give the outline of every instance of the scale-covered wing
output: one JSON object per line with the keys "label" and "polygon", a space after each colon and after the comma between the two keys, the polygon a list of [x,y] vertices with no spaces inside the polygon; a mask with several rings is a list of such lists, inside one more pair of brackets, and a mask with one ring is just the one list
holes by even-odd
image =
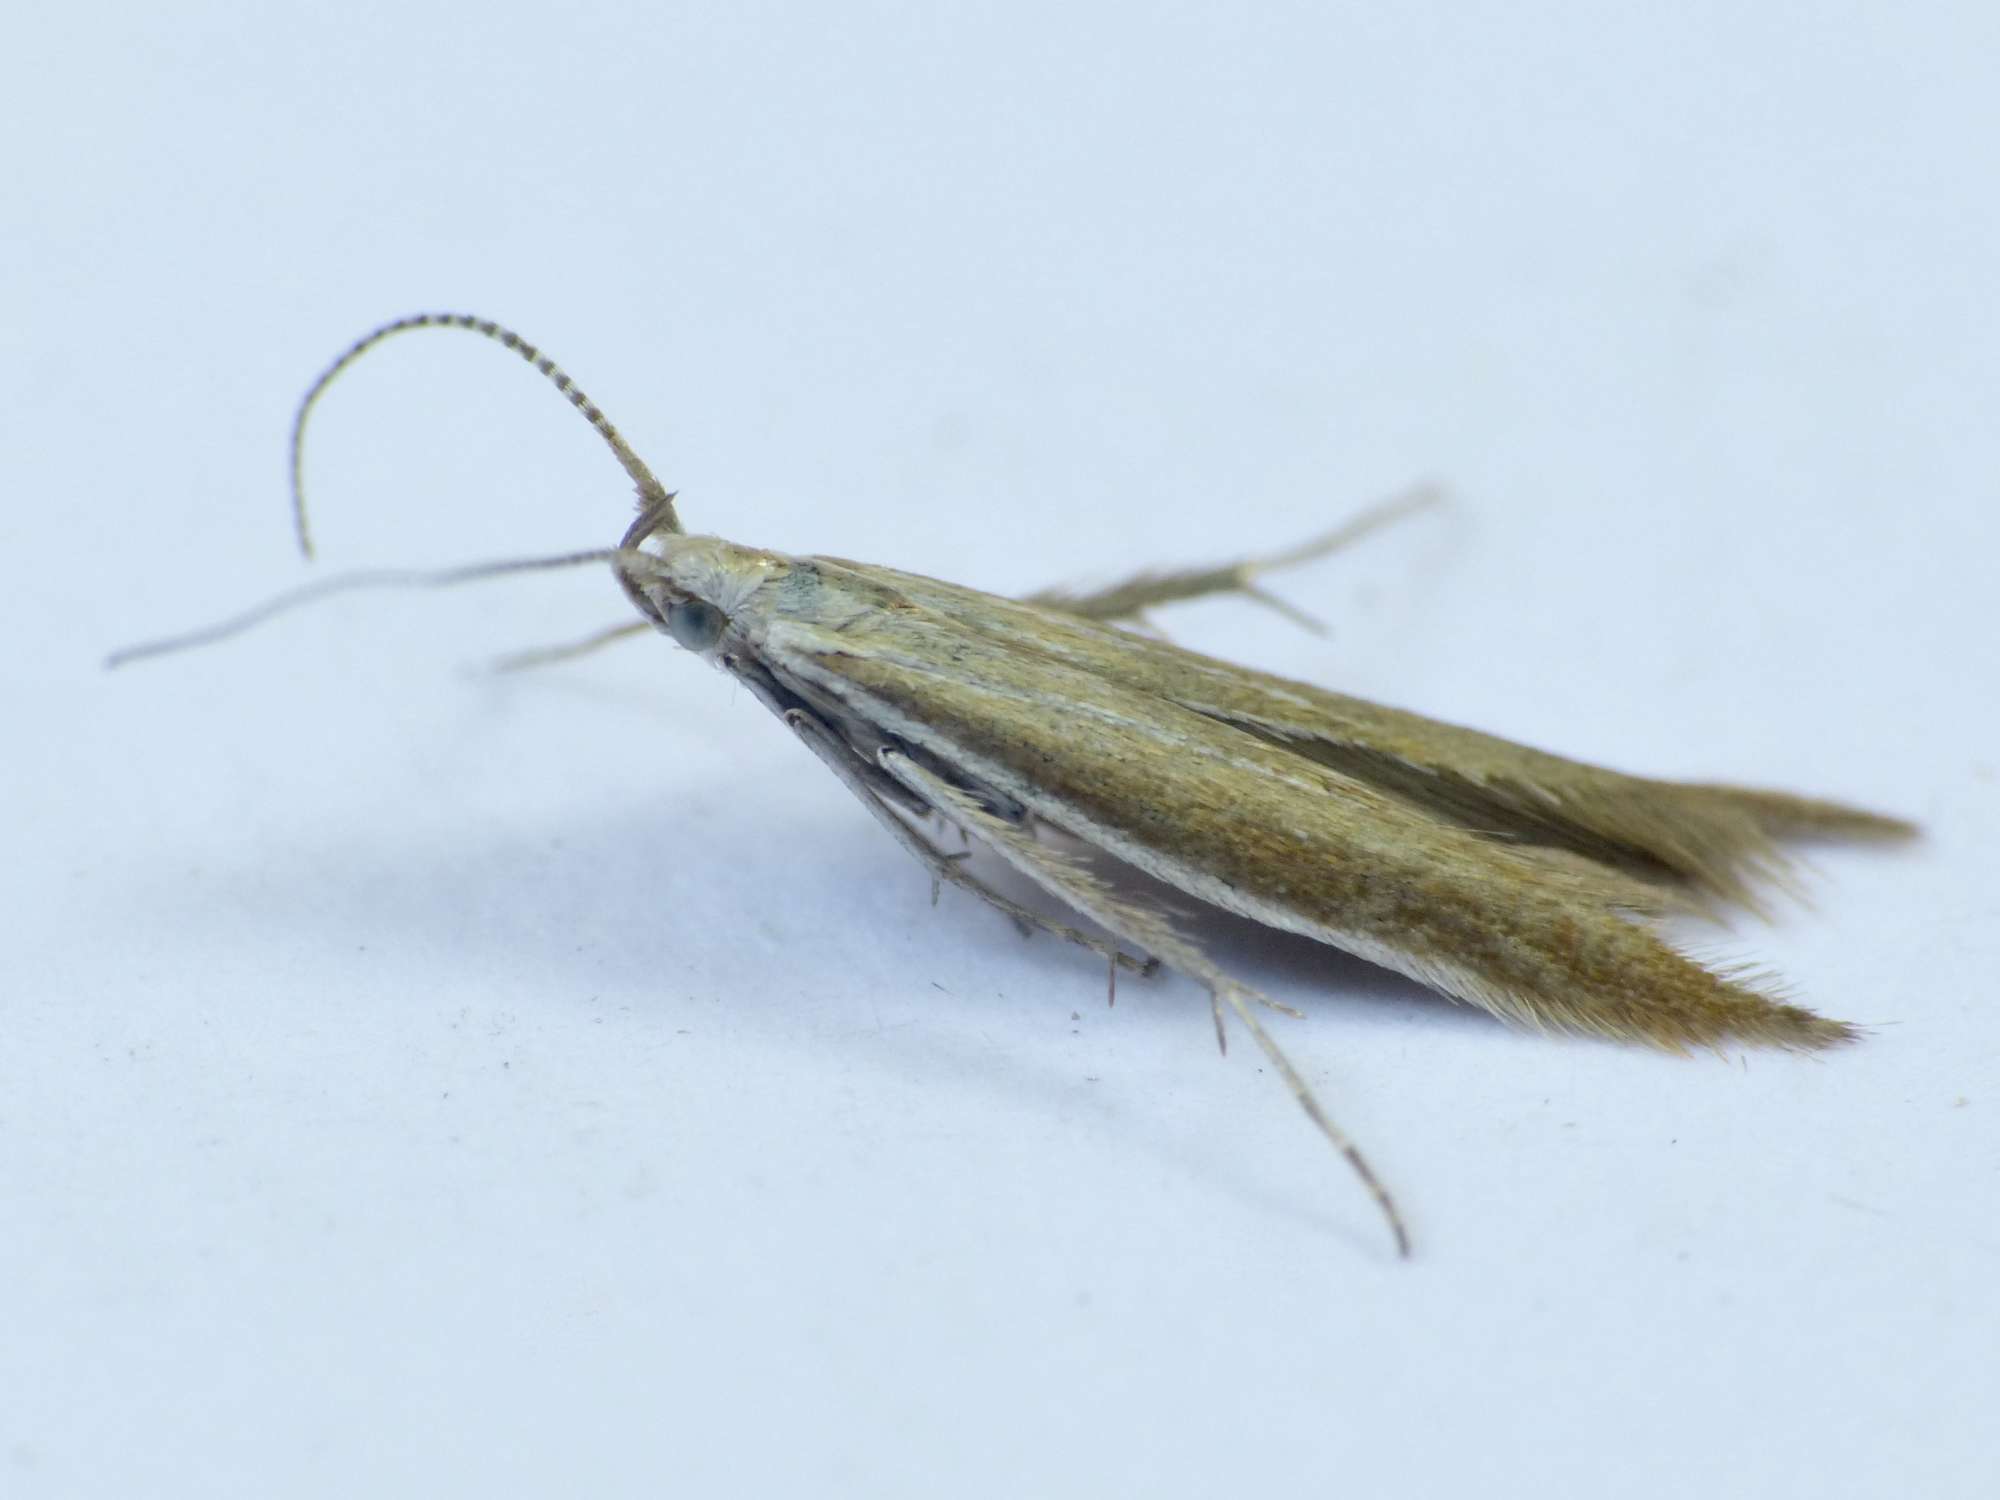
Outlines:
{"label": "scale-covered wing", "polygon": [[1895,838],[1914,831],[1901,820],[1831,802],[1783,792],[1637,777],[1557,756],[1494,736],[1245,668],[1041,605],[1009,600],[914,575],[870,568],[917,602],[984,638],[1026,649],[1140,693],[1163,698],[1369,785],[1482,836],[1558,848],[1645,878],[1681,884],[1700,896],[1755,907],[1758,883],[1784,879],[1787,863],[1778,841],[1788,838]]}
{"label": "scale-covered wing", "polygon": [[1040,634],[1012,643],[1003,625],[982,629],[939,610],[896,575],[813,560],[822,587],[841,596],[840,606],[791,611],[763,627],[764,664],[797,693],[895,742],[956,784],[1011,804],[1205,902],[1343,948],[1515,1021],[1686,1047],[1728,1038],[1809,1047],[1844,1039],[1849,1029],[1770,996],[1742,977],[1713,972],[1674,950],[1638,918],[1669,903],[1661,891],[1612,867],[1482,837],[1417,801],[1237,725],[1048,651]]}

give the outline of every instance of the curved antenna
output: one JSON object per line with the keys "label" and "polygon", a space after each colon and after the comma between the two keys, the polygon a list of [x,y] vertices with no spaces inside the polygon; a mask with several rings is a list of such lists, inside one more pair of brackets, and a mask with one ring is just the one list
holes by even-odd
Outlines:
{"label": "curved antenna", "polygon": [[513,331],[493,321],[464,314],[426,313],[403,317],[380,326],[353,344],[316,379],[299,405],[293,424],[290,443],[291,485],[295,530],[302,554],[310,559],[314,554],[304,496],[303,473],[303,440],[309,416],[326,389],[341,373],[375,345],[396,334],[417,328],[446,327],[472,331],[516,352],[560,390],[604,440],[637,489],[642,513],[654,517],[654,529],[677,533],[682,530],[673,508],[673,494],[665,489],[604,414],[554,361]]}

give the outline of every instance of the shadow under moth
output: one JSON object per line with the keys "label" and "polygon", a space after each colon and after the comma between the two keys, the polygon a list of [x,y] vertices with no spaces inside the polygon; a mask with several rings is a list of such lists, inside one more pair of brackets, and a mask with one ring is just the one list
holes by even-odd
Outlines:
{"label": "shadow under moth", "polygon": [[[1233,1016],[1374,1197],[1404,1256],[1410,1239],[1390,1194],[1269,1034],[1258,1009],[1296,1013],[1220,969],[1163,906],[1104,873],[1127,865],[1197,902],[1350,952],[1519,1025],[1638,1041],[1677,1051],[1735,1042],[1814,1050],[1852,1039],[1854,1028],[1783,1000],[1752,973],[1707,967],[1668,945],[1651,919],[1756,905],[1759,887],[1784,881],[1788,838],[1904,838],[1914,827],[1891,817],[1785,792],[1634,777],[1188,651],[1140,630],[1146,610],[1208,595],[1242,593],[1282,608],[1256,581],[1268,570],[1322,555],[1423,501],[1397,501],[1286,554],[1206,569],[1142,574],[1108,589],[1006,598],[892,569],[829,557],[796,557],[684,531],[670,494],[592,401],[538,348],[491,320],[427,313],[390,322],[357,342],[321,375],[301,404],[292,431],[293,501],[300,548],[312,555],[301,481],[305,422],[329,383],[388,336],[425,326],[470,330],[515,351],[562,391],[612,451],[638,490],[638,514],[615,548],[427,573],[349,574],[306,587],[208,630],[120,652],[112,664],[210,642],[331,591],[387,584],[448,584],[557,566],[608,565],[640,618],[571,647],[514,660],[555,660],[630,633],[657,630],[736,678],[780,719],[932,877],[978,894],[1024,929],[1050,931],[1128,969],[1172,968],[1209,991],[1219,1044]],[[928,833],[956,828],[1092,926],[1076,928],[996,891]]]}

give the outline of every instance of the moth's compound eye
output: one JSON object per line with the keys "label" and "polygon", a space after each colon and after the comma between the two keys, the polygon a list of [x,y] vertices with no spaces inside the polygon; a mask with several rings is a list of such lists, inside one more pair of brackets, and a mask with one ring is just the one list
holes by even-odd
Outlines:
{"label": "moth's compound eye", "polygon": [[667,631],[677,643],[692,651],[705,652],[718,642],[727,625],[727,620],[720,610],[702,600],[691,599],[669,603],[666,619]]}

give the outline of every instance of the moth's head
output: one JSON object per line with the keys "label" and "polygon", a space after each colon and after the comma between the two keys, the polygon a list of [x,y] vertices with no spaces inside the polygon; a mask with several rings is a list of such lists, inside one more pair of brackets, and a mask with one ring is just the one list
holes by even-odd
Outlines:
{"label": "moth's head", "polygon": [[620,548],[617,565],[620,580],[636,608],[661,632],[695,653],[712,658],[731,637],[743,638],[758,611],[755,596],[790,570],[786,558],[712,537],[657,532],[635,544]]}

